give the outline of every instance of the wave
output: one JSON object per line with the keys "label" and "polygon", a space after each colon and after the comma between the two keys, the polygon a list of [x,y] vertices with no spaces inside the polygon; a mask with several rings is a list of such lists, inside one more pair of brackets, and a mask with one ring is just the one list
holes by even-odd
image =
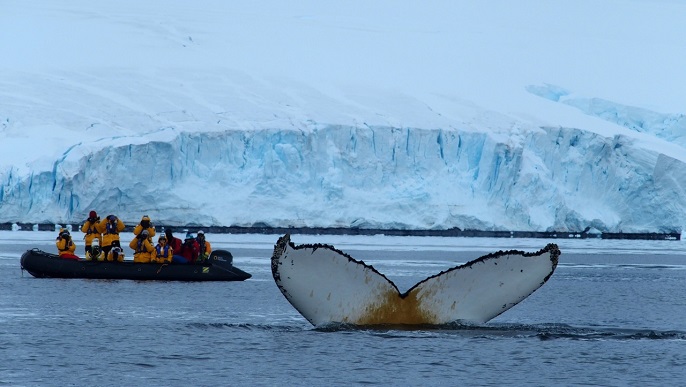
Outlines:
{"label": "wave", "polygon": [[638,263],[565,263],[558,265],[561,270],[562,268],[569,269],[629,269],[652,270],[686,270],[686,264],[658,264],[652,263],[648,264]]}
{"label": "wave", "polygon": [[490,339],[494,340],[512,338],[532,338],[544,341],[551,340],[575,340],[598,341],[612,340],[619,341],[646,340],[667,340],[686,341],[686,331],[622,327],[582,327],[563,324],[510,324],[476,325],[457,323],[434,325],[385,325],[361,326],[350,324],[330,324],[319,327],[312,327],[304,322],[292,323],[267,324],[233,323],[192,323],[187,326],[196,329],[208,330],[215,329],[233,329],[253,331],[292,332],[312,331],[325,333],[350,332],[358,332],[384,338],[407,338],[418,337],[425,338],[429,335],[446,336],[452,336],[457,335],[464,338],[471,338]]}
{"label": "wave", "polygon": [[641,340],[645,339],[652,340],[659,339],[686,340],[686,332],[671,330],[667,331],[643,328],[588,327],[577,327],[565,324],[543,324],[537,325],[515,324],[479,325],[464,324],[456,322],[451,324],[415,326],[387,326],[363,327],[346,324],[334,324],[314,329],[323,332],[330,332],[356,330],[375,332],[385,335],[407,332],[428,332],[458,334],[462,336],[488,338],[514,337],[519,338],[533,337],[543,340],[565,339],[580,340]]}
{"label": "wave", "polygon": [[207,330],[230,329],[234,330],[257,331],[295,332],[308,330],[310,326],[304,322],[301,324],[276,324],[272,325],[268,324],[238,323],[218,323],[191,323],[187,324],[187,327],[192,329]]}
{"label": "wave", "polygon": [[568,339],[575,340],[590,340],[594,341],[613,340],[625,341],[636,340],[675,340],[682,341],[686,340],[686,332],[670,330],[668,331],[640,328],[606,328],[584,327],[569,327],[565,329],[541,329],[536,336],[542,340]]}

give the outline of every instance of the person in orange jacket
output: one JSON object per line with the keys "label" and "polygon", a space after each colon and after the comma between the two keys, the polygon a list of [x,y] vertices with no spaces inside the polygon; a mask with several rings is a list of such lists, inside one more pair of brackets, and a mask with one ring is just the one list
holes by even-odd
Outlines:
{"label": "person in orange jacket", "polygon": [[199,247],[198,261],[204,261],[208,259],[212,251],[211,245],[205,238],[205,234],[203,230],[198,230],[196,240]]}
{"label": "person in orange jacket", "polygon": [[134,251],[134,263],[150,263],[154,255],[155,249],[151,243],[148,237],[148,230],[142,230],[140,234],[136,235],[129,245]]}
{"label": "person in orange jacket", "polygon": [[158,243],[155,248],[155,252],[154,257],[152,261],[158,263],[171,263],[173,255],[173,249],[167,244],[167,240],[166,235],[162,234],[158,239]]}
{"label": "person in orange jacket", "polygon": [[150,217],[148,215],[144,215],[141,220],[139,224],[134,227],[133,234],[137,236],[144,230],[148,230],[148,236],[152,242],[152,238],[155,236],[156,232],[155,228],[151,221]]}
{"label": "person in orange jacket", "polygon": [[101,245],[104,254],[106,257],[112,247],[118,246],[121,247],[119,233],[123,231],[125,227],[125,225],[119,218],[114,215],[108,215],[107,217],[99,222],[97,226],[98,231],[103,234],[102,244]]}
{"label": "person in orange jacket", "polygon": [[85,255],[87,260],[91,260],[93,255],[92,249],[93,241],[97,237],[98,241],[102,241],[102,234],[97,229],[97,225],[100,219],[100,218],[95,211],[90,211],[89,216],[83,224],[80,230],[84,233],[85,249]]}
{"label": "person in orange jacket", "polygon": [[74,253],[76,246],[73,242],[70,235],[69,230],[62,228],[59,233],[58,237],[56,239],[56,246],[58,250],[59,256],[66,259],[80,259]]}

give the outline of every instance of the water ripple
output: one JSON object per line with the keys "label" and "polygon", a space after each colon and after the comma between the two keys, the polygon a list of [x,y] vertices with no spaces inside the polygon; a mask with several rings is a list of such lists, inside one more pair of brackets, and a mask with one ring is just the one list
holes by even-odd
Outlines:
{"label": "water ripple", "polygon": [[440,325],[405,326],[385,326],[363,327],[346,324],[331,324],[327,326],[312,329],[321,332],[350,332],[359,331],[387,339],[415,337],[436,337],[436,335],[457,335],[469,338],[497,339],[504,338],[537,338],[541,340],[567,339],[572,340],[686,340],[686,332],[673,330],[665,331],[641,328],[585,327],[578,327],[562,324],[525,325],[519,324],[501,324],[480,326],[456,323]]}
{"label": "water ripple", "polygon": [[288,332],[297,332],[306,330],[306,326],[301,325],[295,326],[262,324],[240,323],[189,323],[188,327],[196,329],[208,330],[213,329],[235,329],[249,331],[265,331]]}
{"label": "water ripple", "polygon": [[464,338],[495,339],[508,338],[536,338],[540,340],[554,340],[558,339],[579,340],[686,340],[686,332],[673,330],[665,331],[641,328],[591,327],[579,327],[563,324],[542,324],[538,325],[512,324],[475,325],[456,323],[437,325],[420,325],[416,326],[404,325],[360,326],[345,324],[331,324],[320,327],[314,327],[303,324],[262,324],[240,323],[196,323],[188,323],[189,328],[205,330],[226,329],[251,331],[296,332],[309,331],[325,333],[360,333],[386,339],[403,338],[433,338],[449,335],[458,335]]}

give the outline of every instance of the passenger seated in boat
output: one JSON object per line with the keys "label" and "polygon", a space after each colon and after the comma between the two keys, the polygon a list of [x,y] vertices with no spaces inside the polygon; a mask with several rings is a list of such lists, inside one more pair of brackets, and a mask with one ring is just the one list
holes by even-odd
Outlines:
{"label": "passenger seated in boat", "polygon": [[119,218],[114,215],[108,215],[107,217],[99,222],[97,226],[98,231],[103,234],[102,245],[102,249],[105,254],[108,254],[111,248],[116,246],[120,246],[120,240],[119,233],[123,231],[125,227],[124,223]]}
{"label": "passenger seated in boat", "polygon": [[118,246],[115,246],[108,252],[107,257],[107,261],[122,262],[124,261],[125,256],[124,252],[122,248]]}
{"label": "passenger seated in boat", "polygon": [[67,229],[62,228],[59,233],[58,237],[56,239],[56,246],[58,250],[60,258],[71,259],[80,259],[74,253],[76,247],[71,238],[71,235]]}
{"label": "passenger seated in boat", "polygon": [[91,260],[103,261],[105,257],[105,254],[103,253],[101,248],[99,244],[99,239],[97,238],[93,238],[91,244],[90,249],[87,249],[86,252],[85,256],[86,260],[90,261]]}
{"label": "passenger seated in boat", "polygon": [[81,230],[84,234],[86,259],[89,259],[92,254],[90,254],[92,244],[95,239],[102,242],[102,234],[97,229],[97,225],[100,220],[100,218],[95,211],[90,211],[89,216],[82,225]]}
{"label": "passenger seated in boat", "polygon": [[134,262],[139,263],[150,263],[154,253],[155,249],[149,239],[147,230],[143,230],[140,234],[136,235],[129,245],[134,251]]}
{"label": "passenger seated in boat", "polygon": [[211,248],[211,244],[205,239],[205,235],[203,230],[199,230],[196,237],[199,248],[199,252],[198,261],[203,262],[201,261],[206,261],[211,253],[212,249]]}
{"label": "passenger seated in boat", "polygon": [[173,229],[171,228],[166,228],[165,230],[165,234],[167,239],[167,243],[173,250],[175,252],[179,251],[183,242],[180,239],[173,236]]}
{"label": "passenger seated in boat", "polygon": [[174,252],[173,259],[173,263],[194,263],[198,257],[199,249],[198,244],[191,234],[187,232],[184,242],[181,246],[179,250]]}
{"label": "passenger seated in boat", "polygon": [[134,235],[139,235],[143,230],[147,230],[148,232],[148,236],[152,244],[152,238],[155,236],[156,232],[154,225],[152,224],[150,219],[148,215],[144,215],[138,225],[136,225],[133,231]]}
{"label": "passenger seated in boat", "polygon": [[158,243],[155,248],[155,253],[152,261],[156,263],[171,263],[173,255],[173,250],[167,243],[167,238],[163,233],[158,239]]}

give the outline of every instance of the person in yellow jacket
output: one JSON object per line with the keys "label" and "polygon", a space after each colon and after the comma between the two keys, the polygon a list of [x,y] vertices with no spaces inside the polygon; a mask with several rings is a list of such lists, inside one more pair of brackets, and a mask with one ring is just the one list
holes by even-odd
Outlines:
{"label": "person in yellow jacket", "polygon": [[148,215],[144,215],[141,220],[139,224],[134,227],[133,234],[137,236],[144,230],[148,230],[148,236],[152,244],[152,238],[155,236],[156,232],[155,228],[151,221],[150,217]]}
{"label": "person in yellow jacket", "polygon": [[173,250],[167,243],[167,238],[163,233],[158,239],[158,243],[155,248],[155,253],[152,261],[156,263],[171,263],[173,255]]}
{"label": "person in yellow jacket", "polygon": [[86,260],[94,260],[101,261],[105,260],[106,255],[102,250],[100,246],[100,240],[97,238],[93,238],[90,251],[86,251]]}
{"label": "person in yellow jacket", "polygon": [[122,248],[118,246],[116,246],[111,249],[107,255],[106,259],[107,261],[122,262],[124,261],[125,256],[124,252]]}
{"label": "person in yellow jacket", "polygon": [[93,255],[92,248],[93,242],[95,238],[98,242],[102,240],[102,234],[97,229],[97,225],[100,219],[100,218],[95,211],[90,211],[89,216],[83,224],[80,230],[84,233],[85,249],[85,256],[87,260],[91,260]]}
{"label": "person in yellow jacket", "polygon": [[99,222],[97,226],[98,231],[103,234],[101,245],[104,254],[106,257],[112,247],[118,246],[121,247],[119,233],[123,231],[125,227],[125,225],[119,218],[114,215],[108,215],[107,217]]}
{"label": "person in yellow jacket", "polygon": [[74,253],[76,247],[71,238],[69,231],[66,229],[62,228],[59,233],[58,237],[56,239],[56,246],[58,250],[58,253],[61,258],[70,259],[80,259]]}
{"label": "person in yellow jacket", "polygon": [[196,240],[199,246],[199,250],[198,261],[204,261],[208,259],[212,251],[210,242],[206,241],[204,231],[198,230]]}
{"label": "person in yellow jacket", "polygon": [[155,249],[149,239],[147,230],[143,230],[140,234],[136,235],[129,245],[134,251],[134,263],[150,263],[155,253]]}

